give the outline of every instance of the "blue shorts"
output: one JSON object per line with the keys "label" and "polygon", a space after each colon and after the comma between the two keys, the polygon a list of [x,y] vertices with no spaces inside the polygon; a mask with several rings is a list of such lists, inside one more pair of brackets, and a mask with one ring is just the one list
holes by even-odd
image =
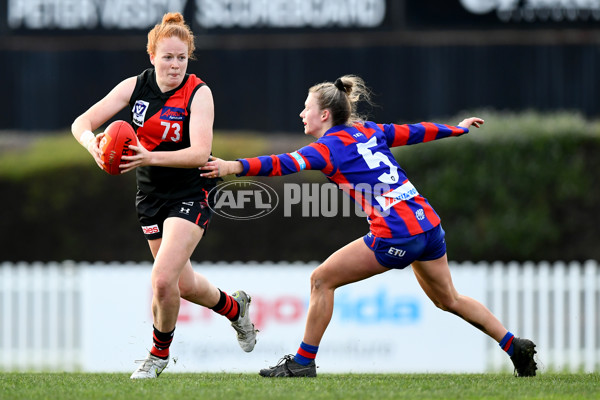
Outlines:
{"label": "blue shorts", "polygon": [[362,238],[366,244],[374,253],[376,258],[381,265],[388,268],[398,269],[402,269],[408,266],[415,260],[422,261],[434,260],[443,256],[446,252],[445,233],[440,224],[433,229],[417,235],[405,238],[379,238],[369,233]]}

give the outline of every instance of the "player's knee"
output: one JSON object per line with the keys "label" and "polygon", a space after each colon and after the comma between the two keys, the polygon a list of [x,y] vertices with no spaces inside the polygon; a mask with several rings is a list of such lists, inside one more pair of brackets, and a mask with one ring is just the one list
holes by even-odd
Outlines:
{"label": "player's knee", "polygon": [[317,274],[317,270],[315,270],[311,273],[310,278],[311,291],[320,289],[322,284],[322,280],[320,278],[318,272]]}
{"label": "player's knee", "polygon": [[433,300],[433,301],[437,308],[441,309],[441,310],[455,314],[458,307],[458,303],[457,299],[450,297],[444,297]]}
{"label": "player's knee", "polygon": [[170,297],[174,292],[178,291],[177,285],[174,285],[171,279],[168,279],[168,277],[160,276],[154,276],[152,282],[153,291],[155,297],[159,298],[163,298]]}
{"label": "player's knee", "polygon": [[321,290],[325,288],[327,288],[327,278],[325,274],[318,268],[312,272],[310,277],[311,291],[317,290]]}

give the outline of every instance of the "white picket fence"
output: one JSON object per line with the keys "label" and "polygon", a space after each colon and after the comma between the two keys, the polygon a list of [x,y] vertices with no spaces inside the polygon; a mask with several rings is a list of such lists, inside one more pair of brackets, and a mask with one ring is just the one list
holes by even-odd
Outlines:
{"label": "white picket fence", "polygon": [[78,359],[81,342],[80,307],[81,300],[80,283],[81,267],[72,263],[43,263],[26,264],[22,263],[16,264],[4,263],[0,265],[0,369],[11,370],[53,370],[57,369],[69,371],[78,369]]}
{"label": "white picket fence", "polygon": [[[486,298],[481,299],[503,323],[509,329],[519,336],[531,338],[538,344],[538,361],[544,371],[600,372],[600,265],[595,261],[564,263],[451,263],[451,269],[482,274],[485,278],[479,283],[485,288]],[[117,268],[125,274],[130,270],[143,266],[149,276],[149,264],[95,264],[63,262],[59,263],[0,263],[0,370],[51,370],[70,371],[85,370],[83,357],[88,353],[81,347],[90,328],[85,326],[94,316],[90,316],[86,304],[102,302],[102,298],[87,298],[86,287],[94,284],[86,274],[87,269],[93,268],[97,272],[103,268]],[[493,372],[510,368],[505,355],[492,340],[486,340],[485,370]],[[240,274],[252,273],[252,268],[240,268]],[[107,305],[105,319],[110,320],[111,307]],[[118,332],[119,326],[108,326],[109,332]],[[105,287],[107,296],[120,296]],[[460,287],[460,291],[468,295],[470,288]],[[277,269],[286,268],[280,262]],[[294,262],[293,267],[302,266]]]}
{"label": "white picket fence", "polygon": [[[588,261],[584,263],[573,262],[569,263],[508,263],[478,264],[477,266],[487,269],[487,305],[502,322],[510,329],[515,329],[520,336],[533,338],[538,346],[539,360],[546,369],[558,371],[600,371],[600,269],[597,261]],[[490,370],[502,364],[502,354],[498,353],[495,348],[490,348],[488,356]]]}

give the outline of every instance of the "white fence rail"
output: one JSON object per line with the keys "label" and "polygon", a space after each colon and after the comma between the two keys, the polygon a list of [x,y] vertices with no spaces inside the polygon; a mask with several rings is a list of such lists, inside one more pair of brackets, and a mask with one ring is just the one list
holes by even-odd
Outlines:
{"label": "white fence rail", "polygon": [[[0,370],[58,370],[63,371],[130,370],[134,367],[98,351],[112,347],[118,358],[131,349],[115,347],[114,341],[125,342],[136,351],[138,360],[150,344],[151,318],[149,314],[150,288],[150,264],[93,264],[57,263],[0,263]],[[339,371],[363,372],[376,371],[420,372],[431,371],[464,372],[507,371],[513,368],[497,344],[457,318],[434,308],[421,292],[409,271],[387,272],[382,279],[376,277],[353,286],[355,290],[340,288],[337,293],[339,318],[334,318],[322,345],[321,363],[329,364],[321,372],[337,372],[331,365],[341,365]],[[600,266],[595,260],[582,263],[451,263],[455,284],[461,293],[477,298],[489,307],[508,329],[519,336],[531,338],[537,343],[541,371],[600,372]],[[308,297],[308,277],[314,264],[203,264],[194,266],[218,284],[239,283],[252,290],[255,316],[269,325],[261,329],[259,360],[247,359],[248,368],[275,362],[281,347],[288,353],[295,351],[300,340],[305,316],[294,309],[294,304],[305,307]],[[230,342],[219,345],[220,335],[213,330],[223,329],[229,341],[229,327],[183,305],[177,335],[185,339],[187,330],[193,331],[178,350],[185,354],[196,354],[206,364],[181,363],[186,372],[201,370],[228,371],[218,360],[227,360]],[[444,343],[442,336],[435,360],[421,366],[410,360],[410,348],[394,349],[409,336],[424,340],[429,334],[450,331],[465,335],[463,349],[472,347],[478,358],[455,367],[456,354],[444,352],[446,348],[458,347],[453,343]],[[412,322],[380,318],[388,304],[398,308],[398,304],[410,305],[418,314]],[[347,344],[340,341],[349,331],[359,336],[356,340],[360,344],[350,356],[362,357],[362,362],[329,362],[327,357],[340,361],[338,352],[348,354]],[[198,328],[212,333],[202,344],[196,343]],[[389,343],[380,337],[383,331],[394,331]],[[131,331],[132,315],[144,321]],[[231,353],[234,360],[248,355]],[[110,332],[110,339],[101,333],[103,328]],[[286,301],[288,293],[298,299]],[[209,356],[214,346],[214,362]],[[280,297],[273,297],[282,286]],[[366,363],[365,357],[376,357]],[[358,324],[353,328],[343,323]],[[120,329],[124,337],[118,337]]]}
{"label": "white fence rail", "polygon": [[81,346],[80,304],[81,300],[80,286],[82,269],[73,263],[25,264],[9,264],[5,263],[0,265],[0,368],[22,370],[72,370],[78,368],[78,359]]}
{"label": "white fence rail", "polygon": [[[486,304],[507,327],[512,327],[523,337],[534,338],[538,346],[540,359],[547,369],[562,371],[600,371],[600,271],[598,263],[594,261],[588,261],[584,263],[573,262],[569,263],[509,263],[477,264],[488,270],[486,284],[488,296]],[[501,357],[494,349],[489,350],[489,367],[493,369],[502,362]]]}

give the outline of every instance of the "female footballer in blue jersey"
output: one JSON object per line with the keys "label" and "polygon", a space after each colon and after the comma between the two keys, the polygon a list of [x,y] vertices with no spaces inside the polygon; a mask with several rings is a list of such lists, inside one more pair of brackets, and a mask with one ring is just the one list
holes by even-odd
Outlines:
{"label": "female footballer in blue jersey", "polygon": [[465,119],[457,126],[426,123],[408,125],[378,124],[363,120],[356,112],[359,101],[370,101],[370,91],[359,76],[346,75],[333,82],[320,83],[310,88],[301,116],[305,133],[315,138],[316,142],[290,153],[227,161],[214,158],[202,167],[202,176],[209,178],[224,176],[228,174],[274,176],[290,174],[304,169],[321,170],[327,177],[360,204],[368,216],[371,232],[335,252],[311,273],[311,293],[304,337],[296,354],[283,357],[277,365],[260,371],[263,377],[316,377],[315,359],[321,339],[332,317],[335,288],[395,269],[402,269],[410,265],[421,287],[436,306],[459,316],[493,338],[511,357],[517,376],[534,376],[538,367],[534,359],[535,345],[531,340],[515,338],[484,305],[473,299],[458,293],[453,284],[446,254],[445,233],[441,226],[439,216],[411,182],[390,151],[391,147],[415,144],[465,134],[471,126],[479,127],[485,121],[475,117]]}

